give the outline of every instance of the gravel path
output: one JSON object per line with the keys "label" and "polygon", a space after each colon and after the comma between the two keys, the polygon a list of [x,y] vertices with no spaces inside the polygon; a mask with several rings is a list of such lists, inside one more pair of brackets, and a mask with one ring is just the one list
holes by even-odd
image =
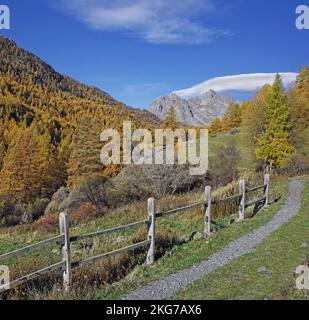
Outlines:
{"label": "gravel path", "polygon": [[288,196],[284,206],[267,224],[248,234],[238,239],[231,242],[223,249],[212,255],[206,260],[191,268],[180,271],[153,282],[137,290],[123,298],[123,300],[158,300],[168,298],[172,296],[178,291],[185,288],[195,281],[204,277],[215,270],[240,257],[255,250],[255,247],[262,243],[266,238],[297,214],[301,206],[302,193],[304,189],[304,183],[294,180],[289,183]]}

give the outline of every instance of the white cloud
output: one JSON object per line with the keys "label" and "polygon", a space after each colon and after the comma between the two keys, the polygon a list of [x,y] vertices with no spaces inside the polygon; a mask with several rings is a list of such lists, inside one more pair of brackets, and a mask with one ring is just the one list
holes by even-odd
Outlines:
{"label": "white cloud", "polygon": [[[254,74],[244,74],[213,78],[204,82],[187,89],[175,91],[178,96],[185,98],[201,95],[211,89],[220,92],[228,91],[249,92],[254,91],[260,88],[266,84],[273,84],[276,74],[277,73],[256,73]],[[296,80],[297,73],[280,73],[284,86],[288,86]]]}
{"label": "white cloud", "polygon": [[123,0],[61,0],[62,8],[69,14],[75,17],[92,28],[105,31],[117,31],[134,35],[151,43],[186,44],[200,44],[209,42],[215,37],[222,35],[231,35],[229,31],[206,27],[207,14],[213,14],[216,8],[214,2],[218,0],[215,0]]}

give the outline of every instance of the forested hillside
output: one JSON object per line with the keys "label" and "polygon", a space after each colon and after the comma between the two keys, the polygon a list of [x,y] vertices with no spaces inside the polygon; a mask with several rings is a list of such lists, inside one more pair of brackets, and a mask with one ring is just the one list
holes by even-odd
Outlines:
{"label": "forested hillside", "polygon": [[[104,127],[121,129],[123,120],[131,120],[136,127],[143,127],[152,128],[158,126],[160,122],[155,116],[146,111],[130,108],[114,99],[106,93],[98,89],[84,85],[66,76],[60,74],[36,56],[20,48],[12,41],[0,36],[0,175],[0,196],[13,201],[24,204],[31,204],[38,199],[49,198],[61,186],[66,186],[68,178],[74,184],[81,177],[94,173],[94,167],[101,173],[105,170],[99,163],[99,151],[94,162],[97,164],[87,168],[85,151],[98,146],[99,134]],[[108,174],[114,174],[113,169],[109,168]]]}

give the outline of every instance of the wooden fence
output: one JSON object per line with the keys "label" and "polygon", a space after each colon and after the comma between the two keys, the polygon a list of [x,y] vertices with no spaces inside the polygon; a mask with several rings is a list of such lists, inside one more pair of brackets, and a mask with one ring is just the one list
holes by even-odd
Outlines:
{"label": "wooden fence", "polygon": [[[157,212],[154,198],[148,199],[148,215],[147,219],[122,226],[111,228],[96,232],[74,236],[70,236],[69,229],[69,221],[67,213],[61,213],[59,216],[60,235],[28,246],[5,254],[0,256],[0,262],[14,258],[48,246],[52,244],[59,244],[63,259],[59,262],[42,269],[34,272],[5,284],[0,284],[0,293],[7,291],[15,287],[54,271],[63,271],[63,285],[65,290],[69,289],[72,282],[72,270],[91,263],[120,254],[132,251],[139,248],[145,247],[148,249],[146,261],[147,266],[155,261],[155,235],[156,219],[168,216],[194,208],[203,207],[204,211],[204,234],[206,238],[211,234],[212,214],[212,205],[222,204],[234,200],[238,200],[239,207],[238,214],[238,221],[245,220],[245,209],[257,204],[261,204],[267,208],[269,201],[269,175],[265,174],[263,185],[257,186],[253,188],[246,188],[245,181],[241,180],[239,183],[239,194],[219,200],[212,200],[212,190],[208,185],[205,189],[205,197],[203,201],[187,205],[183,207],[161,212]],[[71,243],[112,233],[119,232],[142,226],[147,224],[148,228],[147,240],[137,243],[106,253],[78,261],[72,262],[70,249]],[[263,189],[263,197],[247,202],[246,195],[251,193]]]}

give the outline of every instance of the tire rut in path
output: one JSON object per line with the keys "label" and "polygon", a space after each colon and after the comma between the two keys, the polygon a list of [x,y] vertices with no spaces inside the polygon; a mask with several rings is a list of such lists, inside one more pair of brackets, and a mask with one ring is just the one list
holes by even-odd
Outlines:
{"label": "tire rut in path", "polygon": [[210,273],[243,255],[254,251],[256,246],[260,244],[270,235],[291,219],[298,212],[301,207],[302,194],[304,189],[304,183],[297,180],[292,180],[289,184],[287,199],[284,205],[268,223],[252,232],[245,235],[231,242],[224,248],[210,256],[207,260],[203,261],[195,266],[164,277],[136,290],[123,298],[123,300],[155,300],[166,299],[172,296],[178,291],[185,288],[194,282],[204,277]]}

